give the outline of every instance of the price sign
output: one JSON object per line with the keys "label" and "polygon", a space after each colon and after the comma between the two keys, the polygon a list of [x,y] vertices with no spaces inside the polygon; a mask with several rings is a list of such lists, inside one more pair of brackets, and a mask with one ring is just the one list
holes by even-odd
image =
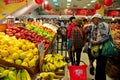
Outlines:
{"label": "price sign", "polygon": [[39,54],[42,54],[44,51],[44,43],[42,42],[39,44],[38,45]]}

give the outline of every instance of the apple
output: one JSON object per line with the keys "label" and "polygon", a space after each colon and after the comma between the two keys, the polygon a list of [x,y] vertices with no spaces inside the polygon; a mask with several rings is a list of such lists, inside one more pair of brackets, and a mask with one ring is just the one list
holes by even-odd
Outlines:
{"label": "apple", "polygon": [[23,60],[17,59],[15,60],[15,64],[21,65],[22,61]]}

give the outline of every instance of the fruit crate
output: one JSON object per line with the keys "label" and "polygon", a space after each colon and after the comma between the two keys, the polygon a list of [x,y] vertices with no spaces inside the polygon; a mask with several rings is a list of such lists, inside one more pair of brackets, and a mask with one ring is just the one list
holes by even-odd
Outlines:
{"label": "fruit crate", "polygon": [[[39,70],[38,70],[38,63],[36,65],[35,67],[29,68],[29,67],[21,66],[21,65],[18,65],[13,63],[11,63],[1,59],[0,59],[0,65],[6,66],[6,67],[15,67],[16,69],[23,69],[23,68],[26,69],[31,75],[35,75]],[[38,61],[37,61],[38,62]]]}

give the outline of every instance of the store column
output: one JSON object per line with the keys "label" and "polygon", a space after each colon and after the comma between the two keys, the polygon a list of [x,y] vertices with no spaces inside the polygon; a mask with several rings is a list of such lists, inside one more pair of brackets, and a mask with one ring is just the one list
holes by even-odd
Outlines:
{"label": "store column", "polygon": [[98,0],[97,3],[99,3],[101,6],[101,8],[97,10],[96,9],[96,13],[98,13],[102,15],[103,17],[104,15],[104,1],[102,0]]}

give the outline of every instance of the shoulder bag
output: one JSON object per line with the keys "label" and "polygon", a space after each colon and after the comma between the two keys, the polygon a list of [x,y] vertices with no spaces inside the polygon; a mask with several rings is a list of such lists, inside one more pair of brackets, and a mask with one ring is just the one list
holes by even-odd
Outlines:
{"label": "shoulder bag", "polygon": [[[118,54],[118,52],[114,44],[113,45],[113,40],[111,35],[110,33],[109,35],[109,40],[103,44],[102,53],[101,55],[108,57],[111,57],[119,55]],[[104,22],[103,25],[107,31],[105,24],[104,26]],[[109,29],[109,34],[110,32],[110,31]]]}

